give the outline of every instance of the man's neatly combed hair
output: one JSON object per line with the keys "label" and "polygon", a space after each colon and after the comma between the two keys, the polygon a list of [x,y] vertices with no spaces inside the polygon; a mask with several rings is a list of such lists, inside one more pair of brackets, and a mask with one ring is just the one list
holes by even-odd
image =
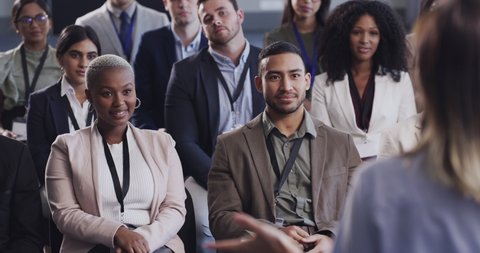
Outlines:
{"label": "man's neatly combed hair", "polygon": [[328,75],[327,82],[332,83],[343,79],[347,70],[352,67],[352,53],[350,47],[350,33],[355,24],[362,16],[367,15],[371,16],[374,20],[380,32],[380,41],[377,50],[373,56],[373,70],[381,75],[390,75],[393,80],[399,82],[401,75],[400,71],[406,71],[406,54],[405,31],[398,18],[390,7],[382,2],[374,1],[352,0],[338,6],[333,11],[327,20],[321,39],[319,55],[322,68]]}
{"label": "man's neatly combed hair", "polygon": [[93,89],[94,85],[98,82],[100,75],[106,70],[118,68],[122,68],[127,69],[134,77],[134,71],[130,64],[123,58],[116,55],[111,54],[107,54],[98,57],[93,60],[89,65],[86,72],[86,83],[87,89]]}
{"label": "man's neatly combed hair", "polygon": [[[277,41],[262,49],[258,56],[258,62],[259,62],[264,59],[271,56],[276,55],[287,53],[292,53],[298,55],[302,60],[304,67],[306,71],[306,67],[305,62],[301,54],[301,51],[294,45],[288,42],[281,41]],[[263,65],[259,64],[259,70],[258,72],[260,75],[262,66]]]}
{"label": "man's neatly combed hair", "polygon": [[[233,6],[235,11],[237,11],[239,9],[238,4],[236,0],[228,0]],[[199,6],[204,3],[208,1],[209,0],[198,0],[197,5],[198,6]]]}

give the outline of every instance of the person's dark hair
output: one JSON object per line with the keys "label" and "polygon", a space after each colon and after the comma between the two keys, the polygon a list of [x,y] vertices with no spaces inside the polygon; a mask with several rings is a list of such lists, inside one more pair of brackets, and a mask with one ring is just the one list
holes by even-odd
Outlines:
{"label": "person's dark hair", "polygon": [[56,56],[59,60],[69,49],[73,44],[80,42],[84,40],[89,39],[96,46],[98,55],[101,55],[101,46],[97,35],[95,31],[89,26],[70,25],[63,29],[57,41],[56,48]]}
{"label": "person's dark hair", "polygon": [[[282,41],[277,41],[262,49],[258,56],[258,62],[260,63],[260,61],[266,58],[271,56],[276,55],[287,53],[292,53],[298,55],[302,60],[305,71],[306,69],[306,65],[301,53],[301,51],[294,45],[288,42]],[[262,65],[258,64],[259,69],[258,72],[260,75],[261,71]]]}
{"label": "person's dark hair", "polygon": [[21,11],[24,6],[31,3],[35,3],[38,4],[39,7],[44,10],[47,15],[50,16],[50,10],[47,4],[42,0],[15,0],[13,4],[12,10],[11,13],[12,23],[15,23],[18,19]]}
{"label": "person's dark hair", "polygon": [[[239,9],[238,4],[236,0],[227,0],[232,4],[235,11],[237,11]],[[204,3],[208,1],[209,0],[198,0],[197,5],[199,6]]]}
{"label": "person's dark hair", "polygon": [[480,157],[478,153],[480,149],[480,119],[477,112],[480,107],[480,35],[480,2],[476,0],[455,0],[443,5],[421,17],[420,21],[414,31],[418,36],[418,62],[420,82],[426,95],[425,100],[424,125],[419,149],[424,149],[426,153],[426,160],[431,174],[442,182],[457,189],[463,194],[480,202]]}
{"label": "person's dark hair", "polygon": [[[325,25],[326,17],[327,19],[328,11],[330,6],[331,0],[321,0],[321,5],[319,9],[315,14],[318,25],[323,26]],[[282,15],[281,24],[285,24],[290,23],[293,19],[295,13],[294,12],[291,0],[285,0],[284,10]]]}
{"label": "person's dark hair", "polygon": [[352,54],[350,48],[350,32],[361,16],[368,15],[372,17],[377,25],[380,33],[380,40],[377,50],[373,56],[373,71],[381,75],[390,75],[393,80],[397,82],[400,80],[401,72],[406,70],[406,54],[405,31],[398,18],[390,7],[384,3],[376,1],[372,1],[353,0],[344,3],[335,8],[328,18],[322,34],[319,52],[322,69],[327,73],[329,84],[343,79],[347,70],[352,66]]}

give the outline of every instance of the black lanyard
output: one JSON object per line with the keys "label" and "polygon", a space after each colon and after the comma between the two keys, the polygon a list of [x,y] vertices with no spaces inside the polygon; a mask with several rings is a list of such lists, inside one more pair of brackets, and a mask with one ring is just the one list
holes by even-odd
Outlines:
{"label": "black lanyard", "polygon": [[[64,104],[67,110],[67,114],[70,119],[75,130],[79,130],[80,128],[72,109],[70,103],[66,94],[62,97],[62,99]],[[86,126],[88,126],[91,124],[93,116],[93,112],[91,111],[89,111],[86,121]]]}
{"label": "black lanyard", "polygon": [[288,176],[293,167],[295,161],[298,155],[303,139],[304,138],[299,138],[294,141],[293,146],[290,152],[290,156],[284,166],[282,173],[280,173],[279,166],[277,161],[275,152],[273,144],[273,134],[279,134],[276,128],[271,130],[271,131],[267,138],[267,150],[268,150],[272,167],[277,178],[277,182],[275,185],[274,190],[275,196],[278,196],[280,191]]}
{"label": "black lanyard", "polygon": [[306,62],[307,68],[309,68],[309,71],[311,75],[311,85],[310,89],[314,87],[313,86],[316,74],[316,69],[318,53],[319,48],[318,47],[319,44],[318,39],[319,38],[318,34],[313,35],[315,36],[313,48],[313,54],[312,58],[310,58],[307,52],[304,42],[298,29],[295,23],[295,22],[292,21],[291,23],[297,42],[299,45],[303,58]]}
{"label": "black lanyard", "polygon": [[25,101],[25,104],[28,104],[29,95],[34,91],[39,77],[42,70],[48,54],[49,48],[48,44],[39,61],[39,63],[35,69],[34,75],[32,81],[30,85],[26,56],[24,45],[23,44],[20,48],[21,57],[21,61],[24,79],[25,91],[24,97]]}
{"label": "black lanyard", "polygon": [[239,97],[241,93],[243,90],[244,84],[249,67],[250,63],[250,60],[252,56],[252,50],[250,50],[250,52],[244,65],[244,67],[239,80],[237,84],[237,86],[234,92],[233,97],[224,78],[224,77],[213,57],[214,56],[210,55],[210,59],[213,67],[216,72],[217,76],[221,83],[224,89],[227,94],[231,107],[231,110],[233,113],[234,109],[234,104]]}
{"label": "black lanyard", "polygon": [[110,151],[107,143],[105,139],[102,134],[102,140],[104,148],[104,152],[112,178],[113,183],[117,200],[120,205],[121,209],[120,208],[122,222],[123,222],[124,204],[124,199],[129,189],[130,183],[130,165],[127,135],[128,126],[123,136],[123,185],[121,186],[114,162]]}

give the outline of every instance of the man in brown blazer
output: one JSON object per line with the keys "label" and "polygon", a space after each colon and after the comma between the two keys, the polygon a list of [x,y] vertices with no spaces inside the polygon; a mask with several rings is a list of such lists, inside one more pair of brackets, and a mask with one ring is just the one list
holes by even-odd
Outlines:
{"label": "man in brown blazer", "polygon": [[310,74],[305,72],[305,65],[297,48],[291,44],[284,42],[278,42],[267,47],[259,55],[259,75],[255,79],[256,89],[263,94],[267,105],[265,111],[241,128],[219,136],[208,180],[208,198],[210,227],[216,239],[224,239],[248,236],[248,232],[238,226],[233,219],[234,213],[243,212],[276,225],[299,244],[305,251],[318,252],[326,252],[332,248],[334,232],[342,210],[352,174],[361,161],[352,139],[350,136],[327,126],[310,116],[303,106],[306,90],[310,88]]}

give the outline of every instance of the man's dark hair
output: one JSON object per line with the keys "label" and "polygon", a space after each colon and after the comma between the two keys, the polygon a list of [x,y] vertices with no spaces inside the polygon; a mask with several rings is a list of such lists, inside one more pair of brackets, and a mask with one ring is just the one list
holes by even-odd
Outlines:
{"label": "man's dark hair", "polygon": [[[228,0],[233,6],[235,11],[236,11],[240,8],[238,8],[238,4],[236,0]],[[199,6],[203,3],[207,2],[209,0],[198,0],[198,1],[197,5]]]}
{"label": "man's dark hair", "polygon": [[[277,41],[262,49],[258,57],[258,62],[259,62],[264,59],[271,56],[276,55],[287,53],[292,53],[298,55],[302,60],[304,67],[305,71],[306,69],[306,65],[301,53],[301,51],[294,45],[288,42],[282,41]],[[260,63],[258,73],[260,74],[261,72],[261,65]]]}

